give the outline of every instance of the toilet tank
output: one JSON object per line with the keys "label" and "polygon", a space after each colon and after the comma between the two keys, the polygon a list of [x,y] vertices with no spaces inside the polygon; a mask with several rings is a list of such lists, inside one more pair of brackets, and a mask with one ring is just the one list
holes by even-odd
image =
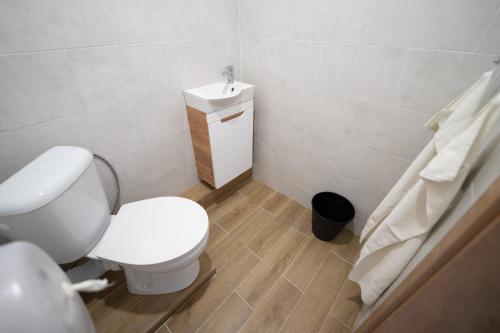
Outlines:
{"label": "toilet tank", "polygon": [[23,168],[0,185],[0,233],[12,240],[23,240],[31,242],[37,245],[47,252],[57,263],[61,264],[74,261],[84,256],[91,251],[106,229],[110,221],[110,210],[103,186],[97,172],[92,153],[82,147],[60,146],[51,148]]}

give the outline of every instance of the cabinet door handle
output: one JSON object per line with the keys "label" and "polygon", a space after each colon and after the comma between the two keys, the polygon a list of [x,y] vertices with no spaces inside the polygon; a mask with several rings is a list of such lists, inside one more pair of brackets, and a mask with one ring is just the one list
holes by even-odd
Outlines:
{"label": "cabinet door handle", "polygon": [[236,113],[232,115],[226,117],[222,119],[221,120],[222,123],[231,120],[240,116],[245,112],[243,111]]}

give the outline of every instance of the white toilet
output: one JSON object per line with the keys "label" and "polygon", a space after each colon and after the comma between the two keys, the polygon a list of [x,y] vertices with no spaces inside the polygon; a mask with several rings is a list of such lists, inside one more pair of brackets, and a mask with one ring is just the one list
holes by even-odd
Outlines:
{"label": "white toilet", "polygon": [[111,216],[105,192],[93,161],[93,155],[87,150],[79,147],[59,146],[48,150],[0,185],[0,233],[13,240],[26,240],[38,245],[60,264],[71,262],[85,256],[100,260],[110,267],[121,267],[125,272],[129,292],[139,294],[160,294],[173,292],[186,288],[195,280],[199,272],[199,257],[205,249],[208,239],[208,216],[202,206],[190,200],[177,197],[161,197],[134,202],[123,205],[116,216]]}

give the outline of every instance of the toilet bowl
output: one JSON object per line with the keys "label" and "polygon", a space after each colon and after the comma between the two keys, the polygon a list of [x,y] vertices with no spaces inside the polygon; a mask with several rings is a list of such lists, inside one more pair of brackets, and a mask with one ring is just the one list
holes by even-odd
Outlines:
{"label": "toilet bowl", "polygon": [[99,241],[87,256],[108,263],[117,264],[124,270],[129,291],[138,294],[157,294],[174,292],[188,287],[195,279],[199,272],[198,258],[205,249],[208,239],[208,217],[204,209],[196,203],[187,199],[176,197],[159,197],[130,203],[122,206],[116,216],[112,216],[110,224]]}
{"label": "toilet bowl", "polygon": [[88,150],[78,147],[64,147],[51,148],[0,185],[0,233],[13,240],[26,240],[40,246],[59,264],[71,262],[85,256],[102,261],[105,267],[124,270],[129,291],[138,294],[160,294],[174,292],[188,287],[196,278],[199,272],[199,257],[205,249],[208,239],[208,217],[206,211],[196,202],[181,197],[161,197],[128,203],[122,206],[116,215],[112,217],[103,186],[93,161],[93,156]]}

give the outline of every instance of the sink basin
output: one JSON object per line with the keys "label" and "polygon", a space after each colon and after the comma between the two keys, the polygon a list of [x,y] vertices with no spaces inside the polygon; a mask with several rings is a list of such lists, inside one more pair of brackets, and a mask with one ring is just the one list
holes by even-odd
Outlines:
{"label": "sink basin", "polygon": [[252,85],[237,81],[229,84],[225,82],[221,82],[186,90],[184,92],[185,100],[187,105],[203,112],[209,113],[253,99],[254,86]]}

